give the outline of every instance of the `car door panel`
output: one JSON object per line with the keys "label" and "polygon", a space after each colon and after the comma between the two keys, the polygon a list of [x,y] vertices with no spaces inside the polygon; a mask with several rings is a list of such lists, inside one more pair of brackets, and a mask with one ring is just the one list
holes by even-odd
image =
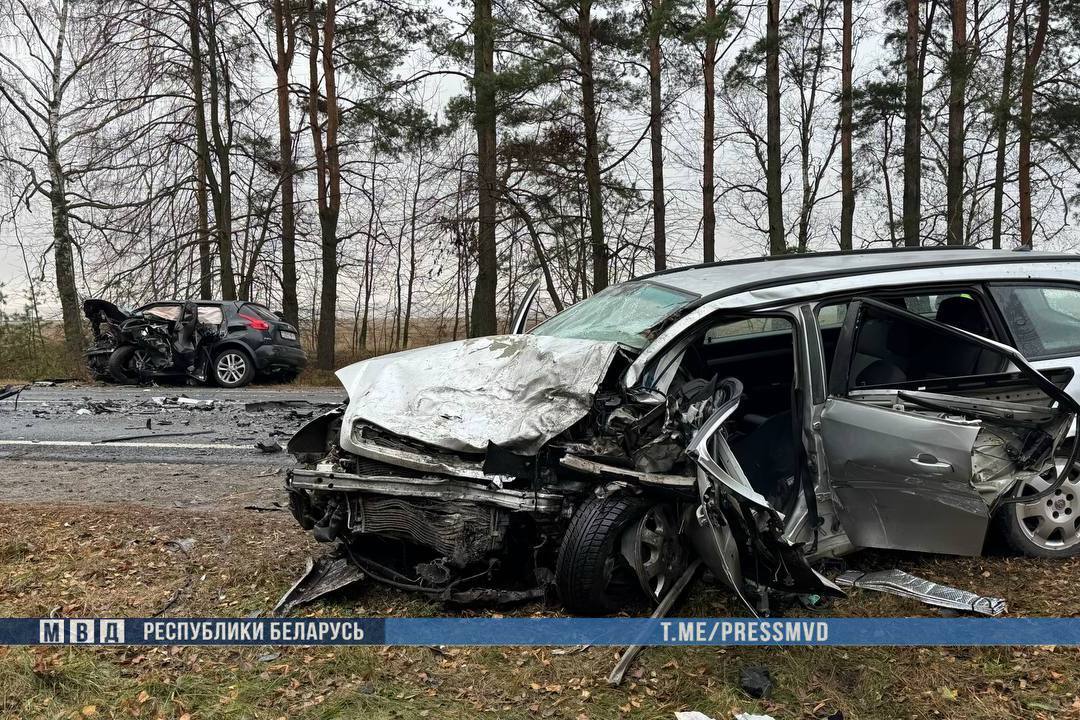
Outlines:
{"label": "car door panel", "polygon": [[[1007,434],[1018,426],[1060,441],[1063,425],[1077,409],[1076,403],[1056,383],[1039,373],[1014,348],[871,299],[856,298],[848,310],[829,380],[829,395],[820,412],[818,429],[825,453],[830,490],[843,526],[852,542],[860,546],[959,554],[979,554],[994,505],[1003,495],[985,495],[986,485],[975,484],[974,454],[982,432]],[[857,389],[851,363],[857,358],[860,326],[871,313],[876,319],[908,324],[921,332],[946,336],[953,347],[960,341],[998,355],[1011,372],[958,378],[917,377],[894,385],[895,390]],[[1040,401],[1045,411],[1018,402]],[[931,386],[954,394],[925,392]]]}
{"label": "car door panel", "polygon": [[841,398],[828,398],[821,414],[821,430],[837,512],[852,542],[859,546],[976,555],[981,549],[989,517],[987,505],[972,486],[972,452],[979,429],[977,425],[927,417]]}

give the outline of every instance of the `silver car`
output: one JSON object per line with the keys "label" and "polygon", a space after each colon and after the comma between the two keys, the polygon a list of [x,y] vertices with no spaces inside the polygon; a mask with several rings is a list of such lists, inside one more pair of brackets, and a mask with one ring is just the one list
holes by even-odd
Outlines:
{"label": "silver car", "polygon": [[349,403],[303,427],[288,446],[302,463],[288,474],[287,487],[296,519],[370,578],[456,602],[497,602],[542,597],[553,587],[571,612],[603,613],[662,598],[685,568],[697,559],[750,606],[775,593],[837,593],[840,589],[812,567],[818,560],[866,547],[977,556],[992,534],[1018,554],[1062,558],[1080,552],[1080,493],[1074,441],[1080,386],[1080,255],[945,249],[820,254],[724,262],[665,271],[610,287],[522,333],[528,304],[516,313],[512,334],[447,343],[367,360],[338,371]]}

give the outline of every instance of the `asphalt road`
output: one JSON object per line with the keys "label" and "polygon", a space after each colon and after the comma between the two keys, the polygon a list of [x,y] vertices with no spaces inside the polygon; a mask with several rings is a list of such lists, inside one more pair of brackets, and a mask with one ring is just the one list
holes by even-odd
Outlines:
{"label": "asphalt road", "polygon": [[241,464],[281,465],[290,459],[282,452],[263,452],[255,447],[256,442],[284,445],[293,432],[310,419],[345,399],[344,389],[279,386],[232,389],[176,386],[132,387],[68,383],[49,387],[30,387],[16,397],[0,400],[0,459],[29,460],[78,460],[83,462]]}

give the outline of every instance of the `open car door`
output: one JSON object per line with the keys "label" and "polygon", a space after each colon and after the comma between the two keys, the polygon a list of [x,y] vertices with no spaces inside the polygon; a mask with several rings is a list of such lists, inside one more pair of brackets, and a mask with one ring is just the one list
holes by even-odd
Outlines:
{"label": "open car door", "polygon": [[686,452],[697,466],[696,485],[700,502],[687,530],[691,542],[707,567],[735,592],[751,611],[755,611],[746,581],[752,580],[760,585],[788,592],[840,596],[844,594],[840,588],[810,567],[801,546],[792,543],[783,536],[784,516],[753,488],[725,437],[724,426],[739,405],[744,390],[740,381],[730,378],[719,382],[719,399],[687,445]]}
{"label": "open car door", "polygon": [[[970,555],[980,554],[991,515],[1022,479],[1051,472],[1054,454],[1079,408],[1073,399],[1034,368],[1016,349],[871,298],[856,298],[848,307],[829,378],[829,395],[820,414],[819,430],[826,456],[830,490],[845,531],[856,546]],[[955,375],[958,357],[974,374]],[[1041,495],[1052,493],[1066,476],[1064,471]]]}

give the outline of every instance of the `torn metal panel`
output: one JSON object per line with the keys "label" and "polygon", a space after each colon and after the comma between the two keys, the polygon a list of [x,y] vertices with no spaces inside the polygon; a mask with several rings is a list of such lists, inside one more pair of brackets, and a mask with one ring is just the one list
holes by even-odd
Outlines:
{"label": "torn metal panel", "polygon": [[1000,598],[981,596],[971,592],[936,583],[913,575],[898,569],[887,570],[865,573],[855,570],[846,572],[837,577],[835,581],[840,586],[850,586],[913,598],[930,605],[991,616],[997,616],[1007,612],[1006,601]]}
{"label": "torn metal panel", "polygon": [[599,462],[572,455],[567,455],[560,459],[561,466],[584,473],[617,480],[621,480],[655,486],[664,487],[692,489],[696,484],[695,478],[691,476],[646,472]]}
{"label": "torn metal panel", "polygon": [[303,574],[281,598],[273,609],[273,613],[283,615],[287,614],[296,606],[307,603],[361,581],[366,577],[364,572],[343,555],[331,555],[315,560],[309,557]]}
{"label": "torn metal panel", "polygon": [[394,446],[364,437],[369,428],[362,423],[357,422],[353,426],[350,445],[351,451],[362,457],[427,473],[448,475],[470,479],[497,482],[507,482],[514,479],[510,475],[490,476],[484,473],[484,463],[455,456],[439,455],[424,452],[401,446]]}
{"label": "torn metal panel", "polygon": [[413,478],[394,476],[361,476],[349,473],[320,470],[294,469],[287,476],[286,487],[290,489],[357,491],[366,491],[380,495],[449,500],[463,500],[487,503],[512,510],[545,514],[559,512],[562,508],[564,498],[561,494],[542,492],[533,492],[481,486],[475,483],[439,478],[425,477]]}
{"label": "torn metal panel", "polygon": [[340,444],[347,451],[356,452],[352,429],[355,422],[366,422],[398,435],[453,451],[482,454],[491,442],[523,454],[536,454],[540,447],[581,419],[591,410],[592,400],[618,349],[618,343],[534,335],[512,335],[469,339],[377,357],[344,368],[336,373],[351,398],[342,425]]}

